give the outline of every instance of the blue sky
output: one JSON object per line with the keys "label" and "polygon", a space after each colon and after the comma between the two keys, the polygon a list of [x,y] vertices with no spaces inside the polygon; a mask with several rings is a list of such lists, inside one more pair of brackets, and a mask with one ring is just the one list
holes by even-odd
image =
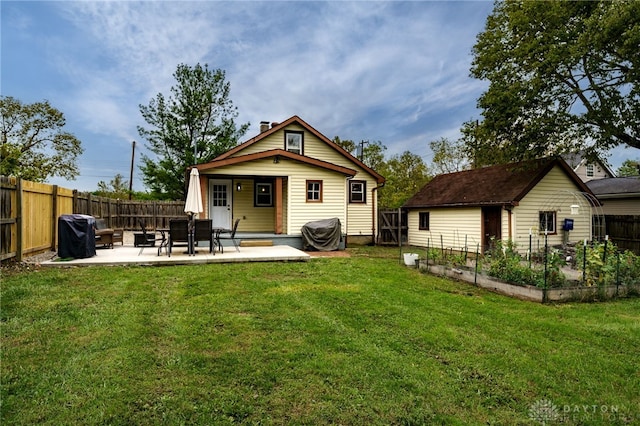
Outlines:
{"label": "blue sky", "polygon": [[[471,49],[494,5],[491,1],[333,2],[175,1],[136,2],[1,1],[1,93],[31,103],[46,99],[65,114],[68,130],[81,140],[85,151],[79,160],[80,175],[75,182],[54,178],[48,182],[83,191],[96,190],[98,181],[108,182],[118,173],[129,179],[132,141],[136,141],[136,164],[133,181],[135,190],[144,190],[138,166],[141,151],[147,151],[136,127],[144,124],[138,108],[160,93],[169,96],[176,65],[200,63],[225,70],[231,89],[230,97],[239,111],[238,123],[252,123],[243,141],[258,133],[261,120],[280,122],[296,114],[329,138],[380,141],[386,146],[388,156],[408,150],[431,162],[428,142],[443,137],[457,139],[462,122],[480,117],[475,102],[488,83],[470,78]],[[615,170],[629,154],[629,150],[618,150],[609,160]]]}

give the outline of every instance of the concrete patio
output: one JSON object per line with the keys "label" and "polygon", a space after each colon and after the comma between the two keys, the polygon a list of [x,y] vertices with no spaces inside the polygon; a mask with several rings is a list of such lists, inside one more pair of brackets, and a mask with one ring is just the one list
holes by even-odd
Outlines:
{"label": "concrete patio", "polygon": [[196,254],[191,256],[187,254],[186,247],[174,247],[170,257],[166,254],[166,250],[162,250],[161,255],[158,255],[158,247],[134,247],[132,233],[126,232],[123,245],[116,244],[114,248],[97,248],[95,256],[88,258],[64,260],[57,258],[40,263],[45,267],[62,267],[100,265],[171,265],[244,262],[275,262],[308,261],[311,256],[305,252],[286,245],[240,247],[240,252],[232,246],[224,247],[224,253],[219,252],[209,253],[208,247],[203,245],[196,247]]}

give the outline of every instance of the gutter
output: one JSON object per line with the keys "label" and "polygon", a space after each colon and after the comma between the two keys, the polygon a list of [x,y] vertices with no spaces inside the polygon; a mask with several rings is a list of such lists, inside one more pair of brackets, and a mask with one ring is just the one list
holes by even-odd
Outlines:
{"label": "gutter", "polygon": [[371,194],[372,206],[372,240],[374,245],[377,245],[376,230],[376,204],[375,200],[377,200],[378,199],[374,196],[376,191],[381,188],[384,187],[385,183],[384,182],[371,189],[372,195]]}

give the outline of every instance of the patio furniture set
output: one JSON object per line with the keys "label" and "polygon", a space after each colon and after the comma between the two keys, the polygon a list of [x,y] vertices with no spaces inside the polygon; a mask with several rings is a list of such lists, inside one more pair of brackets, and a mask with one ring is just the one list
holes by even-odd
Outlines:
{"label": "patio furniture set", "polygon": [[144,222],[140,219],[139,223],[142,231],[134,233],[134,246],[141,247],[139,254],[140,255],[146,247],[155,247],[159,242],[157,252],[159,257],[162,253],[163,248],[170,258],[174,247],[187,247],[187,252],[190,256],[196,254],[196,247],[199,242],[207,241],[209,246],[209,253],[215,254],[216,250],[224,254],[223,240],[230,240],[239,253],[239,244],[236,238],[236,234],[240,218],[235,221],[232,229],[213,227],[210,219],[196,219],[192,221],[185,219],[171,219],[169,222],[169,228],[160,228],[153,230],[147,230]]}

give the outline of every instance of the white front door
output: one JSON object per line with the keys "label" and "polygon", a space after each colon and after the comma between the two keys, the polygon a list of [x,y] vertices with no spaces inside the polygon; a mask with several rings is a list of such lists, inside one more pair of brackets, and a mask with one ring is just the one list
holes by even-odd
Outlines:
{"label": "white front door", "polygon": [[231,209],[232,205],[232,195],[233,193],[231,189],[232,181],[227,179],[223,180],[209,180],[209,207],[210,217],[212,220],[212,226],[229,229],[231,228],[232,217],[232,213]]}

